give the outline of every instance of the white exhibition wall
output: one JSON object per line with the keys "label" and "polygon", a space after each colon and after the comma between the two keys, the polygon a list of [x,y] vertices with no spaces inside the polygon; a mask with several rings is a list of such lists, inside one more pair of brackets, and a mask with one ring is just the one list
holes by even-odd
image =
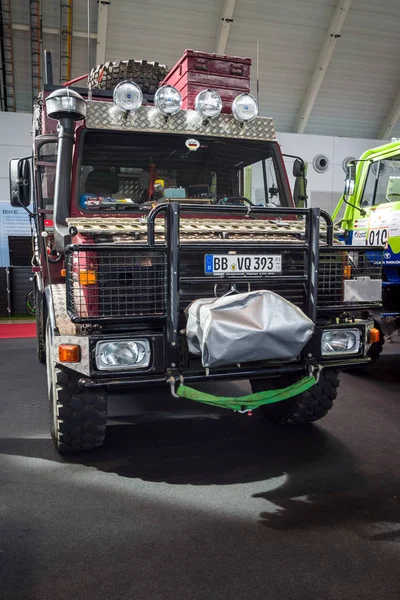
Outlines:
{"label": "white exhibition wall", "polygon": [[[343,191],[345,175],[342,162],[348,157],[357,158],[366,150],[386,143],[381,140],[365,139],[286,133],[278,133],[277,137],[283,153],[298,155],[308,163],[308,171],[307,175],[309,204],[314,207],[320,207],[332,213]],[[321,154],[328,158],[329,166],[325,173],[317,173],[312,164],[315,157]],[[292,176],[293,159],[285,159],[290,183],[293,191],[294,180]]]}
{"label": "white exhibition wall", "polygon": [[21,208],[12,208],[9,202],[9,160],[12,158],[21,158],[32,154],[32,140],[31,136],[32,124],[32,115],[27,113],[10,113],[0,112],[0,130],[1,134],[0,141],[0,267],[9,266],[8,236],[26,236],[30,234],[29,220],[25,211]]}
{"label": "white exhibition wall", "polygon": [[[287,133],[278,133],[277,136],[283,153],[298,155],[309,163],[308,172],[308,184],[309,204],[314,207],[318,206],[328,211],[332,212],[342,192],[345,174],[341,163],[348,157],[358,158],[366,149],[380,145],[383,141],[362,139]],[[0,130],[2,134],[0,141],[0,266],[8,266],[8,235],[29,235],[28,219],[22,209],[11,209],[9,201],[8,165],[10,158],[30,155],[32,151],[31,138],[32,115],[27,113],[8,113],[0,112]],[[313,166],[313,159],[320,154],[326,156],[330,165],[325,173],[318,173]],[[263,187],[261,170],[253,169],[253,190]],[[292,175],[293,159],[285,159],[292,190],[294,182]]]}

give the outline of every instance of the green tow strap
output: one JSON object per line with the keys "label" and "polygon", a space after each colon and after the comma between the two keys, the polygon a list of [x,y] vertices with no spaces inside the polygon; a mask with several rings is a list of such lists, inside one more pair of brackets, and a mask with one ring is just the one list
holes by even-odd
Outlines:
{"label": "green tow strap", "polygon": [[274,390],[263,391],[240,397],[221,397],[208,394],[184,385],[180,385],[176,390],[176,394],[181,397],[219,407],[230,409],[237,411],[250,411],[264,405],[278,402],[293,397],[306,391],[316,383],[315,376],[308,376],[285,388]]}

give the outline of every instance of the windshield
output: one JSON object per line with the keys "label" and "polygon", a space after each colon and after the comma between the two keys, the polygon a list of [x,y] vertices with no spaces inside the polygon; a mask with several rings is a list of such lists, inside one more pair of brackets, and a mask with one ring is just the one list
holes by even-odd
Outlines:
{"label": "windshield", "polygon": [[80,208],[84,210],[127,210],[169,200],[209,204],[248,204],[278,206],[292,206],[291,201],[282,172],[278,166],[282,163],[276,149],[276,143],[237,139],[227,139],[198,136],[191,138],[185,135],[128,133],[122,132],[96,132],[86,131],[83,137],[83,146],[80,154],[78,198]]}
{"label": "windshield", "polygon": [[369,167],[367,179],[364,188],[361,204],[362,207],[366,207],[398,201],[400,200],[400,154],[392,157],[384,159],[380,161],[373,162]]}

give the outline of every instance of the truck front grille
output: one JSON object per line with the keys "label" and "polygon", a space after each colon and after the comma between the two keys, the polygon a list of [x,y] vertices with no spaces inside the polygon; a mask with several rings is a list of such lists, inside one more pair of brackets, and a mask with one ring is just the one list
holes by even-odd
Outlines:
{"label": "truck front grille", "polygon": [[[282,254],[282,273],[278,278],[273,275],[249,278],[242,275],[231,275],[223,277],[204,276],[204,252],[199,252],[194,249],[190,251],[182,247],[180,255],[180,307],[182,311],[194,299],[225,295],[234,284],[238,293],[266,289],[273,291],[295,304],[302,310],[306,310],[306,280],[305,251],[301,250],[270,251],[270,253],[277,253]],[[246,249],[245,254],[268,254],[268,245],[263,246],[265,247],[252,250]],[[224,253],[224,249],[220,246],[214,253]]]}
{"label": "truck front grille", "polygon": [[166,311],[167,269],[166,256],[164,252],[110,250],[99,247],[94,251],[77,250],[67,254],[67,309],[74,322],[87,322],[105,319],[116,319],[127,320],[131,318],[153,316],[164,316]]}
{"label": "truck front grille", "polygon": [[[344,297],[344,280],[360,278],[369,278],[373,280],[380,280],[382,275],[383,251],[371,250],[366,247],[363,249],[353,249],[349,247],[342,248],[338,247],[334,250],[326,248],[321,248],[320,251],[318,275],[318,308],[324,308],[345,306]],[[365,303],[356,303],[352,302],[353,306],[358,304],[361,308]]]}
{"label": "truck front grille", "polygon": [[[77,246],[67,252],[67,311],[72,320],[77,323],[98,322],[102,320],[121,321],[138,320],[142,317],[166,317],[168,310],[168,255],[166,247],[104,246],[97,244],[89,247]],[[194,299],[221,296],[235,286],[238,292],[266,289],[275,292],[307,312],[308,300],[308,270],[306,245],[274,250],[282,255],[282,272],[276,276],[241,276],[236,274],[220,277],[206,276],[204,272],[204,254],[211,252],[220,253],[229,252],[221,242],[210,249],[182,245],[179,254],[179,306],[181,313]],[[345,301],[345,279],[368,278],[377,280],[381,278],[382,252],[369,249],[337,246],[320,248],[318,272],[318,310],[340,311],[350,307]],[[269,252],[268,245],[257,244],[253,250],[248,243],[245,253],[264,254]],[[378,302],[353,302],[352,306],[361,308]]]}

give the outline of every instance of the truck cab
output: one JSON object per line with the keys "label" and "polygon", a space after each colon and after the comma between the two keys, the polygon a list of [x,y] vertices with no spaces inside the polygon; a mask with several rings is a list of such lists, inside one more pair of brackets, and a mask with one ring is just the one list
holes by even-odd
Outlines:
{"label": "truck cab", "polygon": [[[86,450],[102,445],[106,431],[108,390],[146,386],[165,386],[174,395],[250,414],[256,408],[281,424],[305,424],[325,417],[337,393],[340,369],[368,364],[370,351],[378,341],[371,311],[381,306],[381,247],[352,246],[351,250],[334,240],[331,216],[319,209],[301,207],[293,202],[272,118],[259,116],[257,102],[250,92],[250,59],[187,51],[177,65],[161,78],[159,64],[108,63],[96,68],[89,76],[89,90],[46,87],[34,109],[33,195],[30,191],[31,160],[21,159],[11,162],[11,203],[29,209],[35,225],[35,253],[33,260],[36,283],[38,358],[46,364],[53,439],[59,452]],[[219,398],[189,387],[205,381],[220,381],[250,378],[254,394],[238,398]],[[297,196],[304,203],[304,164],[296,161]]]}
{"label": "truck cab", "polygon": [[[390,143],[366,151],[360,158],[348,167],[344,192],[333,214],[333,220],[337,221],[343,238],[348,245],[364,245],[368,247],[378,245],[384,246],[383,261],[383,288],[382,292],[383,308],[376,316],[382,330],[388,335],[400,327],[400,141],[394,139]],[[338,215],[344,206],[343,218],[339,222]]]}

